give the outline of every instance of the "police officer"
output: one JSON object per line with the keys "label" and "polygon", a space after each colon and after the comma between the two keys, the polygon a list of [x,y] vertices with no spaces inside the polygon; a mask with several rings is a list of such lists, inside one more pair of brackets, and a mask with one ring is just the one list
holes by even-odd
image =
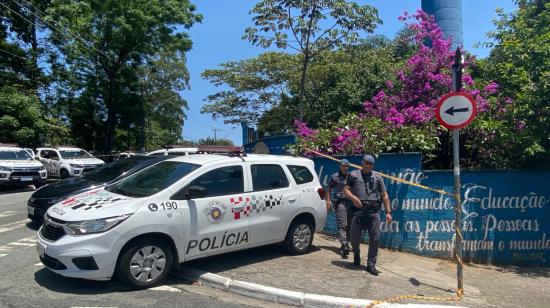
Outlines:
{"label": "police officer", "polygon": [[343,158],[340,162],[339,171],[333,174],[330,178],[328,185],[328,192],[326,195],[326,201],[327,211],[330,210],[331,204],[331,191],[334,190],[334,202],[333,207],[336,214],[338,233],[338,238],[341,244],[340,252],[343,259],[347,259],[349,252],[350,229],[351,225],[351,204],[344,194],[344,188],[346,184],[348,176],[349,161]]}
{"label": "police officer", "polygon": [[373,156],[366,154],[363,158],[361,170],[355,170],[349,174],[347,184],[344,189],[345,195],[351,201],[353,205],[361,210],[354,213],[350,232],[352,248],[354,255],[354,264],[360,266],[360,244],[363,230],[367,229],[369,236],[369,246],[367,262],[367,271],[376,277],[379,273],[375,267],[378,250],[380,234],[380,215],[381,205],[382,201],[386,210],[386,220],[388,224],[392,221],[390,202],[382,177],[378,174],[372,171],[374,166],[375,160]]}

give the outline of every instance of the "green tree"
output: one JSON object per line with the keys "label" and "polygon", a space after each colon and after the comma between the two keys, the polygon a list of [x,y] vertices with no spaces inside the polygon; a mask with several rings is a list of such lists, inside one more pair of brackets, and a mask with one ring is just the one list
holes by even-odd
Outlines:
{"label": "green tree", "polygon": [[42,115],[40,102],[37,96],[30,93],[26,93],[20,88],[13,86],[4,86],[0,88],[0,131],[1,141],[6,142],[14,142],[26,146],[37,146],[40,142],[40,132],[47,130],[47,123]]}
{"label": "green tree", "polygon": [[295,55],[277,52],[266,52],[255,58],[237,61],[232,61],[221,64],[220,68],[206,70],[202,73],[202,77],[217,86],[229,86],[231,90],[224,90],[208,96],[206,100],[208,104],[204,105],[201,112],[210,113],[214,118],[223,117],[230,123],[238,123],[245,120],[251,123],[256,123],[263,113],[279,103],[282,96],[290,95],[290,85],[295,78],[295,68],[299,63]]}
{"label": "green tree", "polygon": [[203,138],[198,140],[197,145],[210,145],[229,146],[234,146],[234,144],[231,140],[224,138],[218,138],[216,139],[209,137],[205,138]]}
{"label": "green tree", "polygon": [[355,43],[359,37],[359,31],[372,32],[377,24],[381,22],[377,15],[377,11],[374,7],[367,5],[361,5],[343,0],[314,0],[310,1],[292,0],[262,0],[250,12],[253,16],[254,27],[246,28],[244,38],[249,40],[254,45],[267,48],[274,44],[279,48],[285,49],[289,48],[298,52],[301,57],[301,72],[299,94],[299,116],[302,120],[304,113],[304,104],[306,97],[306,79],[309,64],[319,53],[345,45]]}
{"label": "green tree", "polygon": [[[106,1],[86,0],[75,1],[69,0],[54,0],[48,10],[47,20],[52,26],[52,33],[56,34],[50,38],[63,56],[64,62],[59,71],[68,81],[61,84],[63,88],[58,91],[63,95],[59,100],[71,104],[76,101],[78,107],[88,106],[95,118],[88,121],[87,126],[104,128],[101,136],[86,136],[97,142],[98,138],[103,139],[103,151],[108,153],[112,150],[115,132],[126,104],[135,105],[137,101],[133,93],[140,92],[136,82],[139,78],[138,68],[144,65],[151,65],[164,52],[183,58],[183,54],[191,48],[191,42],[185,30],[201,20],[201,16],[194,13],[196,7],[187,0],[149,1],[112,0]],[[72,118],[73,122],[83,117]]]}
{"label": "green tree", "polygon": [[515,145],[507,150],[512,162],[512,166],[521,167],[550,167],[550,105],[548,101],[550,94],[550,2],[546,0],[517,0],[518,10],[510,14],[506,14],[502,10],[498,10],[499,17],[495,22],[496,29],[488,35],[493,40],[485,45],[493,48],[490,55],[481,68],[483,78],[495,80],[501,87],[502,94],[511,98],[513,102],[509,107],[513,115],[506,120],[512,125],[512,129],[508,128],[502,133],[502,127],[495,128],[501,138],[495,138],[495,147],[513,140]]}
{"label": "green tree", "polygon": [[[232,123],[244,120],[257,125],[261,135],[287,134],[293,132],[293,119],[299,117],[299,97],[294,94],[300,92],[301,72],[295,68],[300,64],[300,55],[275,52],[266,52],[255,58],[221,64],[219,69],[205,70],[202,77],[218,86],[223,85],[231,88],[211,95],[206,98],[207,103],[201,111],[210,113],[215,117],[221,117]],[[304,119],[315,128],[328,123],[337,121],[341,116],[362,110],[361,102],[371,97],[381,88],[385,86],[385,82],[394,78],[392,72],[402,63],[410,51],[405,52],[401,38],[391,41],[381,36],[376,36],[360,41],[355,46],[343,46],[333,51],[326,51],[319,53],[309,66],[307,77],[309,81],[305,91],[310,99],[306,101]]]}

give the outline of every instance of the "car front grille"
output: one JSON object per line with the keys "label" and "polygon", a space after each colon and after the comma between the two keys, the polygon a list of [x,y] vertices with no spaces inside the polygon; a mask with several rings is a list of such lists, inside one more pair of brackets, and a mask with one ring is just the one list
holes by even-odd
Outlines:
{"label": "car front grille", "polygon": [[28,168],[14,167],[12,170],[12,171],[17,172],[19,171],[24,172],[36,172],[40,171],[41,167],[34,167]]}
{"label": "car front grille", "polygon": [[39,176],[39,175],[38,171],[15,171],[11,173],[12,178],[14,176]]}
{"label": "car front grille", "polygon": [[40,230],[40,234],[46,239],[52,241],[56,241],[65,235],[65,230],[60,226],[55,225],[51,223],[47,220],[52,218],[48,218]]}

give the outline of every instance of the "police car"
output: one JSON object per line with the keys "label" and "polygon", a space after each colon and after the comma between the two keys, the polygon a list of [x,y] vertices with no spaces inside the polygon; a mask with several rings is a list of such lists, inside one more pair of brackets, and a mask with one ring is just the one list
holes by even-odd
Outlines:
{"label": "police car", "polygon": [[105,162],[99,159],[95,158],[89,153],[82,149],[74,147],[58,147],[56,148],[38,148],[36,156],[43,163],[47,170],[49,175],[58,176],[56,177],[66,178],[70,176],[80,176],[84,173],[95,169],[96,168],[105,164]]}
{"label": "police car", "polygon": [[37,187],[42,186],[45,182],[47,178],[47,172],[44,166],[33,158],[25,149],[12,145],[0,144],[0,185],[4,186],[11,184],[33,184]]}
{"label": "police car", "polygon": [[307,252],[311,245],[315,231],[321,230],[324,226],[327,214],[323,199],[324,192],[314,171],[313,162],[309,159],[266,155],[229,155],[206,154],[176,157],[160,162],[110,186],[89,191],[66,199],[50,208],[45,215],[45,221],[39,231],[37,248],[40,259],[51,270],[64,276],[106,281],[116,275],[121,281],[135,288],[145,288],[163,281],[175,265],[186,261],[227,252],[281,242],[291,254],[301,254]]}

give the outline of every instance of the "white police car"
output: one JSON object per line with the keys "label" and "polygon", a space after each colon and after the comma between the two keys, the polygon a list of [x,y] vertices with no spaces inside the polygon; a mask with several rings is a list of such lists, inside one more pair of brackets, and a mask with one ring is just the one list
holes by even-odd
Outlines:
{"label": "white police car", "polygon": [[0,185],[19,184],[25,185],[28,184],[33,184],[37,187],[43,186],[47,178],[47,172],[44,166],[33,158],[25,149],[12,145],[0,144]]}
{"label": "white police car", "polygon": [[113,185],[79,194],[55,205],[46,212],[44,225],[39,230],[37,248],[41,261],[53,271],[64,276],[106,281],[116,274],[124,283],[137,288],[147,287],[161,282],[175,265],[189,260],[268,244],[281,243],[293,254],[305,253],[312,243],[314,232],[323,229],[327,213],[323,200],[324,192],[315,173],[313,161],[302,158],[262,155],[245,156],[204,154],[177,157],[160,162]]}
{"label": "white police car", "polygon": [[80,176],[84,173],[95,169],[96,168],[105,164],[105,162],[94,157],[86,151],[82,149],[74,147],[58,147],[56,148],[38,148],[36,156],[44,165],[50,175],[66,178],[70,176]]}

